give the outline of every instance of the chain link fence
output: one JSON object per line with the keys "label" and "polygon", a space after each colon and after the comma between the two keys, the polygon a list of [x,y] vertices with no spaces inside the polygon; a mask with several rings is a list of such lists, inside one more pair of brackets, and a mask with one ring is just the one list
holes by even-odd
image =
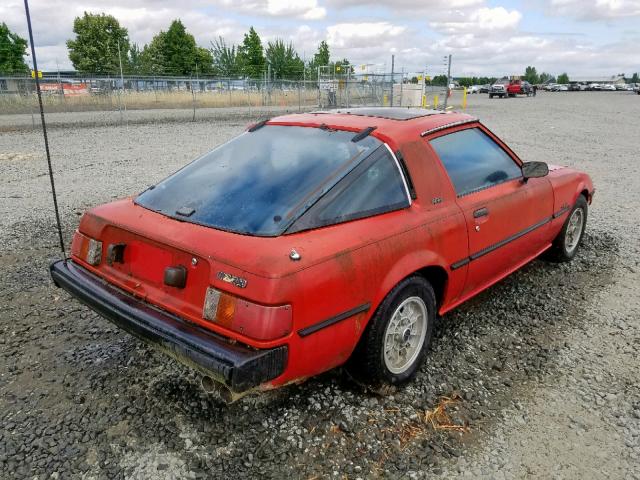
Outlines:
{"label": "chain link fence", "polygon": [[[405,83],[389,74],[379,74],[348,78],[322,78],[318,80],[262,80],[234,78],[151,76],[103,76],[61,75],[46,75],[40,80],[44,106],[53,125],[59,123],[79,125],[133,123],[168,120],[197,120],[221,118],[270,116],[278,113],[311,111],[316,109],[343,108],[366,106],[442,107],[446,93],[445,87],[434,87]],[[39,125],[34,79],[30,77],[0,77],[0,127]]]}

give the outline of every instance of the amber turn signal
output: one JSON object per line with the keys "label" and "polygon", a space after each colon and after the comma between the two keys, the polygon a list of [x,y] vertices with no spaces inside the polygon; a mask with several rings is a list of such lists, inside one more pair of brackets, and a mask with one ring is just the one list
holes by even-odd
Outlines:
{"label": "amber turn signal", "polygon": [[260,305],[220,291],[209,286],[206,293],[203,309],[203,318],[228,329],[257,340],[271,340],[283,337],[290,333],[292,329],[292,305],[268,306]]}

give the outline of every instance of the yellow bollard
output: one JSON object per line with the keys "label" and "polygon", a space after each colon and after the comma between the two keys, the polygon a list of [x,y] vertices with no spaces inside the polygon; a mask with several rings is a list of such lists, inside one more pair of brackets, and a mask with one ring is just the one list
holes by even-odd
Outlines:
{"label": "yellow bollard", "polygon": [[439,97],[438,95],[434,95],[434,109],[437,109],[439,104]]}
{"label": "yellow bollard", "polygon": [[421,104],[422,108],[426,108],[427,106],[427,95],[425,94],[422,95],[422,100]]}
{"label": "yellow bollard", "polygon": [[383,96],[383,105],[386,106],[388,105],[388,96],[389,95],[385,94]]}
{"label": "yellow bollard", "polygon": [[466,109],[467,105],[467,88],[465,87],[463,91],[462,108],[462,109]]}

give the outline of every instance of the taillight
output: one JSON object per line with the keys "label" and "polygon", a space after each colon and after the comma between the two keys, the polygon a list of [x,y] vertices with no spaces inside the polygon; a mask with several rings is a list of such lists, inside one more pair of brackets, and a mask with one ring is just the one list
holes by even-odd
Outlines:
{"label": "taillight", "polygon": [[91,238],[77,231],[76,231],[73,237],[71,249],[71,254],[83,260],[91,265],[97,265],[101,262],[102,254],[102,242]]}
{"label": "taillight", "polygon": [[264,306],[239,298],[209,287],[206,293],[203,311],[203,318],[221,326],[258,340],[271,340],[283,337],[292,331],[292,310],[290,305],[274,306]]}

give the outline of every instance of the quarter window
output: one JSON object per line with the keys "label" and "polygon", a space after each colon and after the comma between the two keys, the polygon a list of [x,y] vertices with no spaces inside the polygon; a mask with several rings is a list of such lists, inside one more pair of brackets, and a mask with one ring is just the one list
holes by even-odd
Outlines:
{"label": "quarter window", "polygon": [[472,128],[451,133],[431,140],[431,144],[441,160],[455,188],[457,195],[463,195],[499,184],[522,176],[521,168],[514,161],[500,146],[481,130],[477,128]]}
{"label": "quarter window", "polygon": [[337,184],[299,219],[293,224],[288,233],[335,224],[379,214],[408,207],[410,204],[407,192],[397,164],[384,145],[380,147]]}

